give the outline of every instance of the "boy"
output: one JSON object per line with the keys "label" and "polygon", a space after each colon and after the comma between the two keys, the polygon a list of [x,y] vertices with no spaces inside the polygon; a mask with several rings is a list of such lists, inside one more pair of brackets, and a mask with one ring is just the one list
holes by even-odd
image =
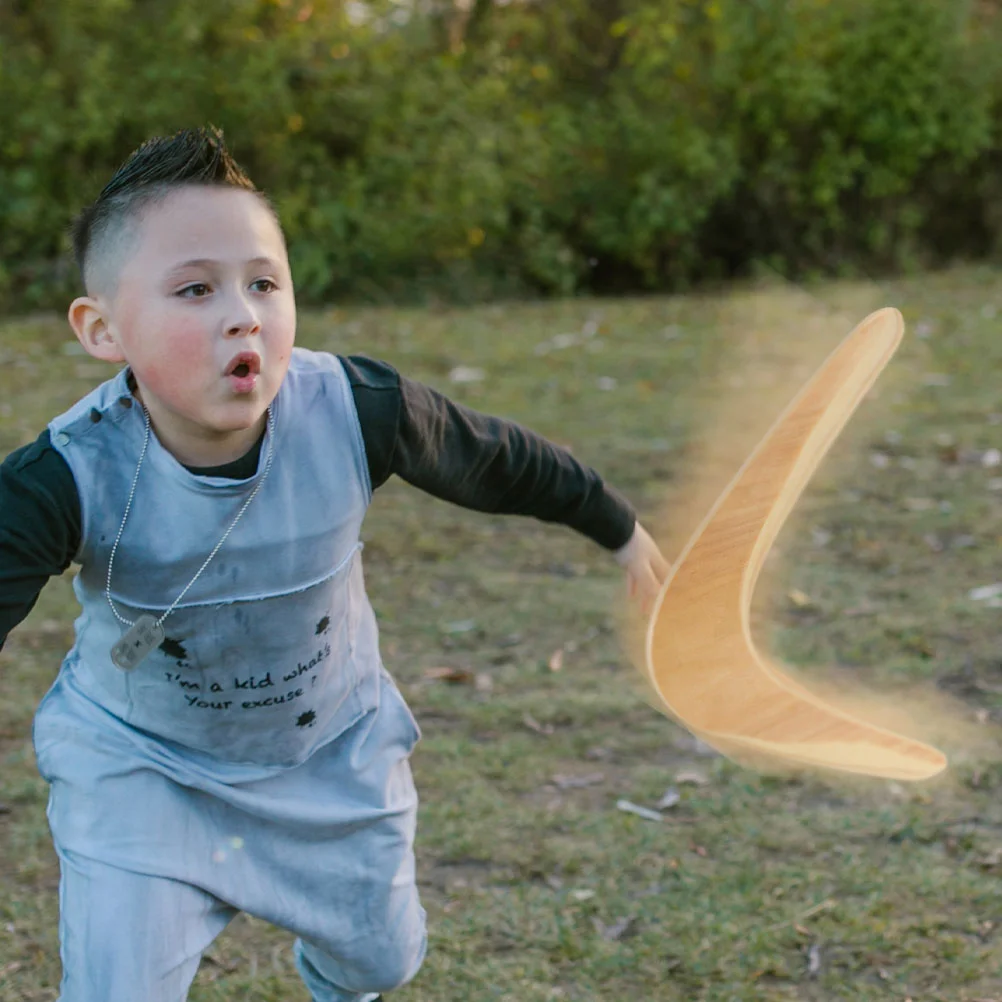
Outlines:
{"label": "boy", "polygon": [[294,348],[295,304],[283,232],[270,203],[231,159],[217,130],[199,129],[148,141],[135,152],[74,226],[74,248],[88,294],[69,305],[69,324],[91,356],[126,366],[50,424],[37,441],[11,454],[0,468],[0,644],[32,608],[46,580],[76,562],[77,638],[35,716],[33,738],[39,770],[50,785],[48,817],[60,864],[61,1002],[176,1002],[185,998],[202,953],[240,909],[295,933],[295,963],[315,1002],[369,1002],[414,977],[426,950],[424,917],[415,886],[413,844],[417,800],[407,762],[420,731],[380,659],[375,619],[364,590],[359,532],[372,491],[394,474],[435,495],[477,510],[523,514],[572,526],[616,554],[633,593],[650,606],[668,566],[626,502],[566,452],[514,424],[471,411],[371,359]]}

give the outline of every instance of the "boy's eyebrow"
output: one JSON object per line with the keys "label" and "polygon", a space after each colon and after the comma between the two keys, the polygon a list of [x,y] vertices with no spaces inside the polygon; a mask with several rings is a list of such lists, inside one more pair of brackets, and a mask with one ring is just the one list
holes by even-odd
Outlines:
{"label": "boy's eyebrow", "polygon": [[[223,263],[215,259],[200,258],[188,260],[180,263],[171,268],[169,273],[179,271],[187,267],[198,266],[210,266]],[[267,257],[257,257],[247,261],[246,264],[251,265],[256,265],[260,264],[276,268],[279,266],[276,261]]]}

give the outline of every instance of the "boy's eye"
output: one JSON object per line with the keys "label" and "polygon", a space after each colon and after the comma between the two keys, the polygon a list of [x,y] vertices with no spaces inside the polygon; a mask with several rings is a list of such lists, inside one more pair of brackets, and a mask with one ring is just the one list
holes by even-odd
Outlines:
{"label": "boy's eye", "polygon": [[[187,295],[194,290],[208,290],[208,285],[204,283],[194,283],[179,291],[178,295],[184,298],[203,298],[203,294]],[[252,284],[256,285],[267,284],[270,288],[263,291],[275,291],[279,288],[276,283],[269,279],[259,279]]]}

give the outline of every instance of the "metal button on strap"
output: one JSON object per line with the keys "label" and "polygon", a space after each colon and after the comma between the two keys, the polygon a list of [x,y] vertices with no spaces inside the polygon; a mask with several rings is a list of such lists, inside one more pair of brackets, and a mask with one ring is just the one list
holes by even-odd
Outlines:
{"label": "metal button on strap", "polygon": [[54,440],[58,445],[63,446],[67,445],[70,440],[70,436],[63,432],[58,432],[55,437]]}

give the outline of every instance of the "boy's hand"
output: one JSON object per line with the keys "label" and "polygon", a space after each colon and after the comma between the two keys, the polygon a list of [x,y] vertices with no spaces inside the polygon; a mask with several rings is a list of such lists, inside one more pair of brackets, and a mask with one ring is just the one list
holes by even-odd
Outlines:
{"label": "boy's hand", "polygon": [[630,598],[640,597],[644,614],[648,616],[670,569],[670,565],[665,559],[653,539],[638,521],[629,542],[615,552],[616,561],[627,571],[628,594]]}

